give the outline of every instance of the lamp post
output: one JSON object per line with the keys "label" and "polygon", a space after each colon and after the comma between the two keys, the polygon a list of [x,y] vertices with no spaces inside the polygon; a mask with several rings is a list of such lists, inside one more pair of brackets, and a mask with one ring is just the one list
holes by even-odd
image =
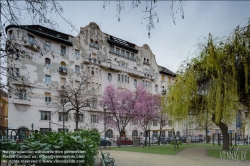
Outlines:
{"label": "lamp post", "polygon": [[63,89],[63,97],[62,101],[63,107],[63,132],[65,132],[65,125],[64,112],[64,107],[65,101],[64,94],[65,96],[64,92],[65,94],[65,88],[63,84],[61,88]]}
{"label": "lamp post", "polygon": [[149,148],[150,146],[150,130],[152,122],[150,121],[149,120],[148,127],[148,131],[149,135],[148,133],[149,137]]}
{"label": "lamp post", "polygon": [[32,131],[33,131],[34,126],[33,122],[31,125]]}
{"label": "lamp post", "polygon": [[104,134],[105,146],[105,150],[106,148],[106,110],[107,108],[105,104],[103,108],[104,110]]}

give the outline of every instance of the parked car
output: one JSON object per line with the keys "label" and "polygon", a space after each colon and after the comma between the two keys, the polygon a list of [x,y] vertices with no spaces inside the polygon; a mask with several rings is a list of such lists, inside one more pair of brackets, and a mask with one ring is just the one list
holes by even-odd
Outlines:
{"label": "parked car", "polygon": [[187,136],[189,137],[183,136],[185,137],[181,137],[180,140],[182,143],[186,143],[186,138],[189,138],[190,139],[190,143],[197,143],[200,142],[198,143],[203,142],[203,139],[201,137],[197,136]]}
{"label": "parked car", "polygon": [[119,137],[116,141],[117,145],[133,145],[133,140],[129,139],[130,138],[121,137],[121,140]]}
{"label": "parked car", "polygon": [[248,141],[250,146],[250,136],[247,140],[247,138],[244,139],[246,145],[247,143],[248,145]]}
{"label": "parked car", "polygon": [[174,139],[171,137],[164,137],[166,138],[162,138],[161,141],[162,144],[170,144],[170,142]]}
{"label": "parked car", "polygon": [[111,146],[111,141],[106,139],[106,141],[104,138],[100,138],[100,146],[106,146],[104,145],[109,146]]}
{"label": "parked car", "polygon": [[[154,137],[151,137],[150,140],[150,144],[157,144],[158,143],[158,139]],[[145,137],[141,137],[143,138],[140,138],[140,144],[144,144],[145,140]],[[149,138],[148,136],[146,142],[149,143]]]}

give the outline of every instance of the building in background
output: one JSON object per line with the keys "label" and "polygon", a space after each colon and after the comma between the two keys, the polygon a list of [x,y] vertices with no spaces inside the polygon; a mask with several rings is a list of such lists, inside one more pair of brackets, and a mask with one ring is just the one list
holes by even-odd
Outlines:
{"label": "building in background", "polygon": [[3,129],[7,129],[8,127],[8,96],[6,92],[1,90],[0,91],[0,128]]}

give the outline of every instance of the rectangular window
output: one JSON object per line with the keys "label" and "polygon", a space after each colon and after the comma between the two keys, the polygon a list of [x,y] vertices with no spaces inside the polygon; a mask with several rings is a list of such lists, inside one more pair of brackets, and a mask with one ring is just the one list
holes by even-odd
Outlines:
{"label": "rectangular window", "polygon": [[91,74],[94,75],[94,67],[91,67]]}
{"label": "rectangular window", "polygon": [[78,119],[77,117],[78,122],[83,122],[84,117],[83,114],[78,114]]}
{"label": "rectangular window", "polygon": [[153,126],[157,126],[157,121],[155,120],[153,120]]}
{"label": "rectangular window", "polygon": [[28,36],[28,41],[30,45],[34,46],[35,44],[35,37],[31,35]]}
{"label": "rectangular window", "polygon": [[66,84],[66,78],[61,78],[61,84],[64,85]]}
{"label": "rectangular window", "polygon": [[134,55],[135,54],[131,53],[131,59],[135,60],[134,59]]}
{"label": "rectangular window", "polygon": [[92,113],[91,118],[91,123],[98,123],[98,116],[97,115],[93,115]]}
{"label": "rectangular window", "polygon": [[76,49],[75,50],[75,58],[80,58],[80,51]]}
{"label": "rectangular window", "polygon": [[45,84],[50,85],[51,83],[51,76],[49,75],[45,75]]}
{"label": "rectangular window", "polygon": [[110,46],[110,52],[113,53],[114,53],[114,46]]}
{"label": "rectangular window", "polygon": [[153,135],[152,136],[157,138],[158,136],[158,132],[157,131],[153,131]]}
{"label": "rectangular window", "polygon": [[51,120],[51,112],[49,111],[41,111],[41,120]]}
{"label": "rectangular window", "polygon": [[80,68],[77,64],[75,67],[75,73],[80,73]]}
{"label": "rectangular window", "polygon": [[51,64],[51,62],[49,58],[46,58],[45,61],[45,66],[49,68]]}
{"label": "rectangular window", "polygon": [[126,52],[126,56],[124,57],[129,58],[130,58],[130,53],[128,52]]}
{"label": "rectangular window", "polygon": [[51,50],[51,42],[46,41],[45,44],[45,49],[49,51]]}
{"label": "rectangular window", "polygon": [[120,74],[118,74],[118,81],[120,81]]}
{"label": "rectangular window", "polygon": [[128,84],[129,82],[129,76],[128,78]]}
{"label": "rectangular window", "polygon": [[66,47],[65,46],[61,46],[61,53],[62,55],[66,55]]}
{"label": "rectangular window", "polygon": [[12,40],[13,38],[13,31],[12,30],[8,31],[9,33],[9,39]]}
{"label": "rectangular window", "polygon": [[168,77],[168,83],[171,83],[171,77]]}
{"label": "rectangular window", "polygon": [[134,79],[134,86],[137,86],[137,81],[138,80]]}
{"label": "rectangular window", "polygon": [[[63,132],[63,128],[58,128],[58,133]],[[69,132],[69,129],[68,128],[64,128],[65,132]]]}
{"label": "rectangular window", "polygon": [[125,56],[125,51],[123,50],[121,50],[121,56]]}
{"label": "rectangular window", "polygon": [[137,67],[134,67],[134,70],[137,70]]}
{"label": "rectangular window", "polygon": [[45,102],[51,102],[51,93],[45,93]]}
{"label": "rectangular window", "polygon": [[118,54],[120,54],[120,49],[118,48],[116,48],[116,54],[120,55]]}
{"label": "rectangular window", "polygon": [[127,76],[125,74],[125,82],[127,82]]}
{"label": "rectangular window", "polygon": [[22,89],[24,90],[20,90],[19,95],[19,99],[27,100],[27,97],[26,90]]}
{"label": "rectangular window", "polygon": [[122,73],[122,82],[124,82],[124,75]]}
{"label": "rectangular window", "polygon": [[165,137],[166,136],[166,132],[165,131],[161,131],[161,137]]}
{"label": "rectangular window", "polygon": [[18,78],[19,78],[20,74],[19,72],[19,68],[15,68],[15,77]]}
{"label": "rectangular window", "polygon": [[164,75],[162,75],[162,81],[164,81]]}
{"label": "rectangular window", "polygon": [[172,121],[169,120],[168,125],[170,127],[172,127]]}
{"label": "rectangular window", "polygon": [[64,121],[68,121],[68,115],[64,113],[64,117],[63,114],[63,112],[59,112],[59,121],[63,121],[63,117],[64,119]]}
{"label": "rectangular window", "polygon": [[50,128],[40,128],[40,134],[44,135],[45,134],[49,132],[50,132]]}

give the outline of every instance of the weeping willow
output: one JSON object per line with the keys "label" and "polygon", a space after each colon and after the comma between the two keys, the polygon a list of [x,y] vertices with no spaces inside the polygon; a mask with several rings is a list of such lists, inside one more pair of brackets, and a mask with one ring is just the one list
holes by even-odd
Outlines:
{"label": "weeping willow", "polygon": [[219,126],[221,123],[228,124],[235,118],[235,114],[240,105],[249,106],[250,96],[249,74],[250,64],[250,25],[241,28],[237,27],[225,41],[220,40],[219,42],[213,39],[210,33],[206,44],[203,45],[197,57],[191,59],[183,63],[177,74],[174,84],[170,88],[167,99],[166,111],[171,118],[179,121],[181,117],[186,120],[190,114],[195,115],[202,115],[205,111],[214,117],[213,122]]}

